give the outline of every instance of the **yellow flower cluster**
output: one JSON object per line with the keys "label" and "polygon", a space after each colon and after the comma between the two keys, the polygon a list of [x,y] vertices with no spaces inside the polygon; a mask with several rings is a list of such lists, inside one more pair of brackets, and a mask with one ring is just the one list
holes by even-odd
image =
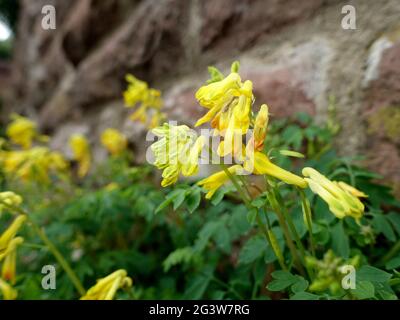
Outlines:
{"label": "yellow flower cluster", "polygon": [[[148,125],[149,128],[154,128],[160,124],[164,117],[161,111],[161,108],[163,104],[160,91],[152,88],[149,88],[147,83],[138,79],[129,73],[126,77],[128,84],[127,90],[123,94],[125,105],[130,108],[134,107],[138,104],[141,104],[138,108],[129,118],[134,121],[139,121],[143,123]],[[151,116],[150,120],[147,118]]]}
{"label": "yellow flower cluster", "polygon": [[358,198],[368,197],[363,193],[351,186],[343,182],[331,181],[313,168],[304,168],[302,172],[310,188],[314,193],[319,195],[329,206],[330,211],[337,217],[341,219],[346,216],[350,216],[358,220],[362,217],[364,210],[364,205]]}
{"label": "yellow flower cluster", "polygon": [[126,270],[121,269],[116,271],[104,278],[98,280],[96,284],[91,288],[87,292],[80,300],[112,300],[115,296],[118,289],[124,288],[128,288],[132,286],[132,279],[127,276]]}
{"label": "yellow flower cluster", "polygon": [[11,141],[16,144],[20,146],[24,149],[29,149],[32,145],[34,139],[37,135],[37,129],[36,124],[32,121],[24,117],[14,114],[12,116],[13,120],[8,126],[6,132]]}
{"label": "yellow flower cluster", "polygon": [[21,237],[17,237],[16,235],[18,231],[27,219],[25,215],[21,215],[16,217],[12,223],[3,233],[0,237],[0,262],[3,262],[2,266],[0,282],[0,291],[2,292],[4,299],[9,300],[16,299],[17,295],[16,290],[12,288],[12,285],[15,284],[16,276],[16,256],[17,247],[25,240]]}
{"label": "yellow flower cluster", "polygon": [[102,133],[101,138],[101,142],[106,149],[108,150],[111,155],[120,155],[127,147],[127,139],[124,134],[115,129],[109,128]]}
{"label": "yellow flower cluster", "polygon": [[10,175],[10,176],[19,178],[25,181],[36,181],[44,183],[48,183],[50,180],[50,174],[54,173],[59,174],[64,172],[68,168],[68,164],[64,158],[60,153],[52,151],[46,147],[35,147],[26,150],[6,151],[0,151],[0,163],[3,167],[5,173]]}
{"label": "yellow flower cluster", "polygon": [[180,126],[176,126],[165,124],[163,126],[153,129],[152,132],[161,139],[152,145],[151,148],[155,156],[155,160],[154,165],[158,168],[163,170],[162,178],[163,176],[162,186],[165,187],[175,183],[178,179],[180,172],[185,176],[192,176],[198,173],[198,159],[203,147],[205,141],[204,137],[197,138],[197,134],[188,127],[184,125]]}

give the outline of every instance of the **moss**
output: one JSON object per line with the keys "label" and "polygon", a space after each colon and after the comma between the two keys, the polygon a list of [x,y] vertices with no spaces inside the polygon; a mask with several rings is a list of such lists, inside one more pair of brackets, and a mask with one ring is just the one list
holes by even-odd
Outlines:
{"label": "moss", "polygon": [[381,108],[371,116],[368,119],[368,125],[369,123],[368,132],[371,133],[377,133],[384,134],[385,137],[389,139],[395,143],[400,143],[400,107],[396,107],[390,106],[392,107],[383,107]]}

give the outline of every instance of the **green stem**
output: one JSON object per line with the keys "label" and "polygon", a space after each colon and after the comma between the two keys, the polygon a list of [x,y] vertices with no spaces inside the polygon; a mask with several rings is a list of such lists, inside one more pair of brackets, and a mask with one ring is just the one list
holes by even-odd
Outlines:
{"label": "green stem", "polygon": [[312,224],[312,214],[310,204],[308,200],[305,195],[304,191],[302,189],[298,188],[297,188],[302,200],[302,208],[304,215],[306,218],[307,227],[309,234],[309,238],[311,250],[313,257],[315,257],[316,256],[315,251],[315,247],[313,235]]}
{"label": "green stem", "polygon": [[263,233],[266,238],[268,243],[274,252],[275,256],[276,256],[280,266],[283,270],[288,271],[288,268],[285,263],[282,255],[281,252],[278,252],[271,240],[269,232],[273,233],[271,229],[267,230],[261,219],[259,215],[257,213],[257,222],[260,229]]}
{"label": "green stem", "polygon": [[286,224],[285,219],[274,196],[272,192],[268,191],[267,194],[268,199],[274,211],[278,218],[278,221],[282,230],[284,234],[287,245],[292,255],[295,262],[297,268],[303,276],[304,274],[305,276],[305,271],[303,267],[297,251],[292,239],[288,228]]}
{"label": "green stem", "polygon": [[248,208],[251,208],[251,205],[250,200],[251,200],[246,194],[235,176],[230,173],[226,165],[225,164],[221,164],[221,166],[226,174],[232,182]]}
{"label": "green stem", "polygon": [[52,242],[50,240],[45,233],[27,213],[23,210],[17,207],[7,205],[6,203],[2,202],[7,208],[18,213],[18,214],[25,215],[28,219],[32,226],[34,230],[56,259],[64,270],[77,290],[81,296],[85,295],[86,291],[78,278],[75,273],[72,269],[67,261]]}

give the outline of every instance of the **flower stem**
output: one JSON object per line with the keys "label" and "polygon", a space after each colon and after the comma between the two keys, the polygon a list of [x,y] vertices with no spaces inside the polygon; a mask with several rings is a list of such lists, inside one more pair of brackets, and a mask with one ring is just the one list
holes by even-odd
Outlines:
{"label": "flower stem", "polygon": [[283,214],[281,210],[280,206],[277,200],[273,191],[269,190],[267,192],[267,197],[276,215],[277,215],[279,224],[283,232],[288,247],[292,255],[295,262],[296,267],[303,276],[307,273],[305,271],[297,250],[294,244]]}
{"label": "flower stem", "polygon": [[303,213],[306,219],[307,227],[309,234],[309,238],[312,255],[315,257],[315,247],[313,235],[312,224],[312,214],[310,204],[308,199],[307,199],[303,190],[299,188],[297,188],[302,200],[302,207]]}

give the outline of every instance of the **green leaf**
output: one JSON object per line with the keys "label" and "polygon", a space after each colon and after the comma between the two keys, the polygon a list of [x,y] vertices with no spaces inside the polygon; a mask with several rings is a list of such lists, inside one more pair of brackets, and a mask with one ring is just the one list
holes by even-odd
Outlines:
{"label": "green leaf", "polygon": [[163,263],[164,271],[166,272],[170,270],[173,266],[183,263],[189,263],[193,256],[193,249],[190,247],[185,247],[183,248],[179,248],[169,254],[167,258],[165,259]]}
{"label": "green leaf", "polygon": [[231,66],[231,72],[234,73],[238,73],[239,71],[240,65],[239,61],[234,61]]}
{"label": "green leaf", "polygon": [[400,267],[400,256],[398,256],[388,261],[385,265],[386,269],[394,269]]}
{"label": "green leaf", "polygon": [[389,222],[384,215],[380,214],[374,214],[374,217],[372,223],[375,228],[379,233],[383,233],[387,239],[393,242],[396,241],[396,237],[392,228]]}
{"label": "green leaf", "polygon": [[359,299],[363,300],[364,299],[369,299],[374,297],[375,295],[375,288],[373,284],[369,281],[357,281],[356,283],[356,287],[355,289],[351,289],[351,293]]}
{"label": "green leaf", "polygon": [[267,289],[271,291],[281,291],[296,283],[298,281],[297,277],[293,275],[290,272],[286,271],[280,270],[272,273],[272,277],[276,280],[271,281],[267,286]]}
{"label": "green leaf", "polygon": [[176,189],[167,195],[166,200],[161,203],[157,208],[155,212],[156,214],[160,212],[173,202],[173,207],[175,211],[183,202],[185,198],[186,190],[184,189]]}
{"label": "green leaf", "polygon": [[397,213],[392,212],[387,215],[388,220],[392,223],[393,228],[395,229],[399,236],[400,234],[400,215]]}
{"label": "green leaf", "polygon": [[292,289],[293,293],[303,292],[304,291],[308,288],[309,284],[309,282],[302,277],[300,276],[296,276],[297,280],[296,283],[294,283],[291,287],[291,291]]}
{"label": "green leaf", "polygon": [[216,244],[223,252],[228,253],[232,250],[231,249],[230,235],[229,231],[225,225],[222,225],[214,235],[214,239]]}
{"label": "green leaf", "polygon": [[357,280],[361,281],[380,282],[387,282],[392,276],[391,274],[377,268],[367,265],[365,265],[358,270],[356,276],[357,276]]}
{"label": "green leaf", "polygon": [[252,209],[247,212],[247,220],[250,224],[254,224],[255,223],[258,212],[259,211],[255,208]]}
{"label": "green leaf", "polygon": [[261,236],[257,235],[249,239],[244,245],[239,255],[239,264],[249,264],[253,262],[264,255],[266,250],[267,250],[267,244],[266,239]]}
{"label": "green leaf", "polygon": [[295,151],[287,150],[281,150],[278,152],[282,155],[290,157],[303,158],[305,158],[305,156],[301,153]]}
{"label": "green leaf", "polygon": [[198,189],[192,190],[186,198],[186,204],[188,209],[190,213],[192,213],[199,207],[201,200],[201,194],[200,189],[196,188]]}
{"label": "green leaf", "polygon": [[347,235],[344,230],[342,222],[341,221],[335,225],[332,229],[332,248],[335,253],[345,259],[349,259],[350,249],[349,240]]}
{"label": "green leaf", "polygon": [[208,71],[209,73],[211,78],[207,81],[207,85],[208,84],[215,82],[222,81],[220,80],[224,79],[224,75],[215,67],[211,66],[208,67]]}
{"label": "green leaf", "polygon": [[213,268],[209,266],[202,270],[202,272],[193,277],[194,278],[190,281],[189,285],[184,294],[184,299],[196,300],[201,299],[206,291],[209,284],[212,278],[213,274]]}
{"label": "green leaf", "polygon": [[290,300],[319,300],[319,296],[317,295],[312,294],[307,292],[297,292],[299,293],[295,293],[291,298],[290,296]]}
{"label": "green leaf", "polygon": [[186,192],[188,192],[184,189],[178,189],[174,191],[173,200],[173,209],[176,210],[181,206],[184,201],[186,196]]}

